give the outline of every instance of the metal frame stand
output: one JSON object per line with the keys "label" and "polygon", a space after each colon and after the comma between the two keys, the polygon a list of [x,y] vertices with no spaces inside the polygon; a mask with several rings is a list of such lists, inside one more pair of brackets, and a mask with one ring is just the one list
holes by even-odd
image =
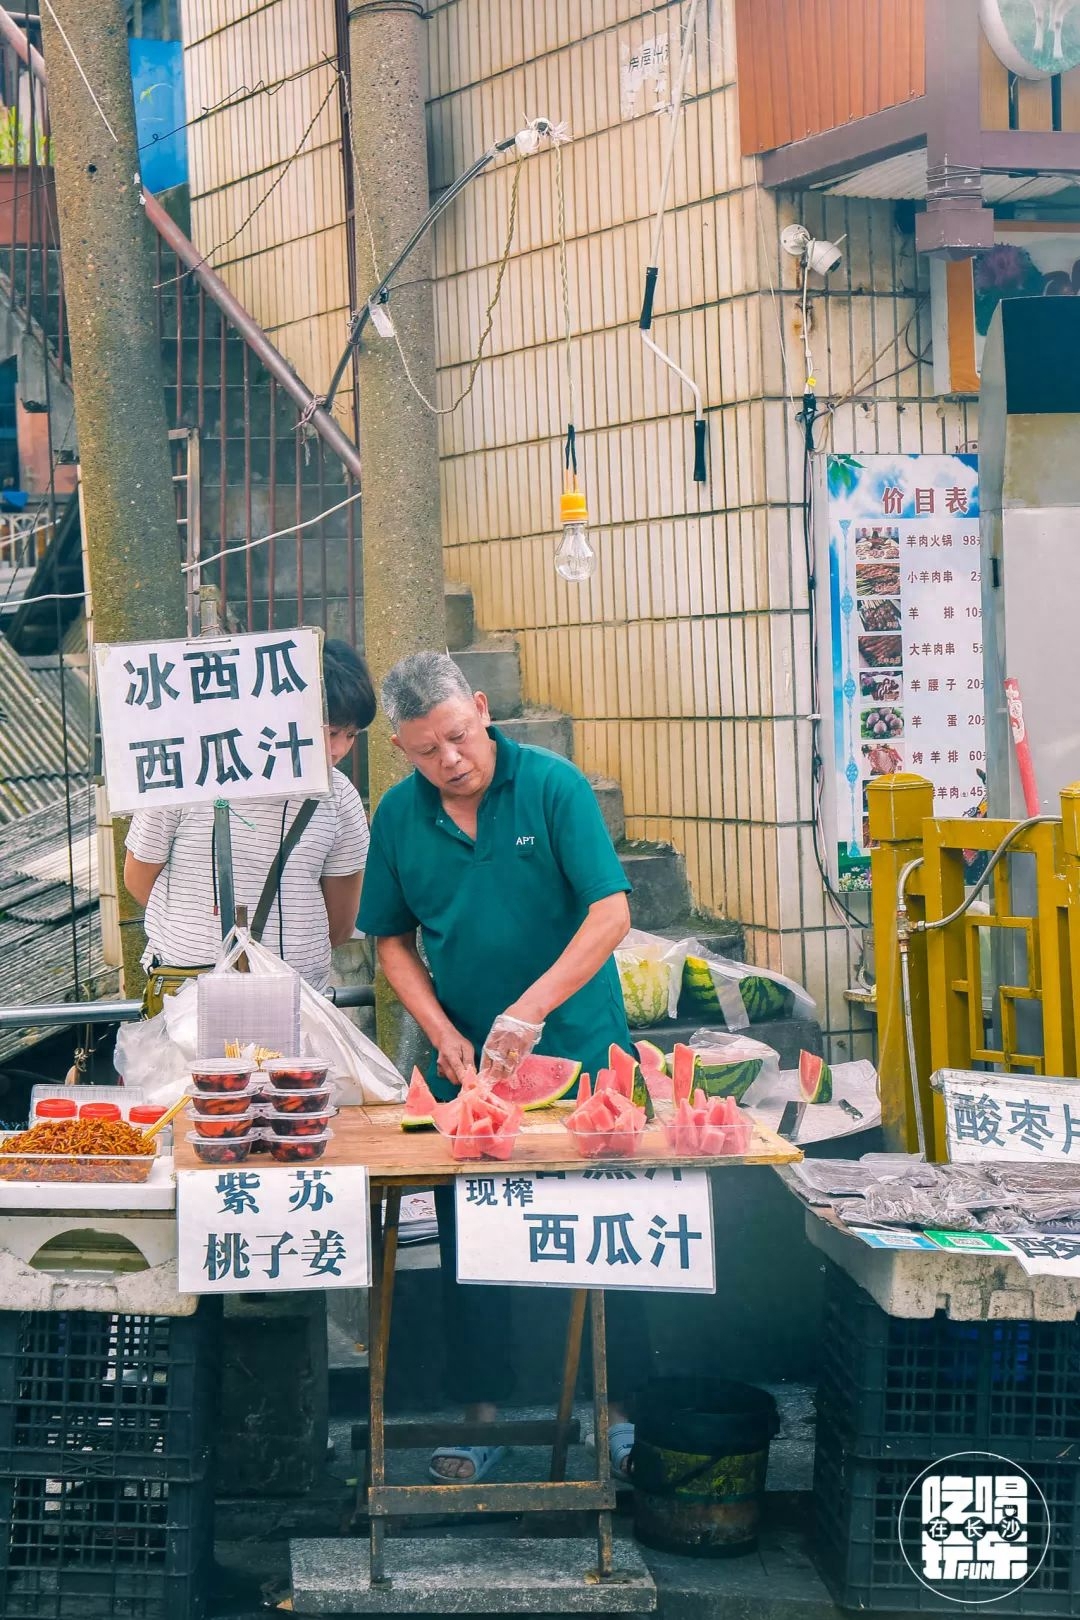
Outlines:
{"label": "metal frame stand", "polygon": [[[588,1511],[596,1513],[597,1578],[608,1581],[619,1579],[613,1573],[612,1514],[617,1502],[610,1467],[605,1315],[604,1293],[580,1290],[572,1293],[559,1402],[554,1422],[438,1423],[385,1423],[386,1370],[395,1276],[401,1189],[387,1186],[384,1213],[381,1187],[372,1189],[372,1274],[370,1338],[370,1428],[354,1430],[354,1448],[366,1447],[367,1463],[360,1494],[370,1518],[370,1577],[372,1586],[386,1585],[385,1542],[387,1523],[414,1515]],[[549,1480],[514,1484],[456,1484],[392,1486],[386,1483],[386,1450],[442,1444],[550,1444],[552,1449]],[[568,1447],[578,1434],[572,1415],[575,1384],[579,1370],[586,1309],[589,1315],[593,1364],[596,1480],[567,1483],[565,1476]]]}

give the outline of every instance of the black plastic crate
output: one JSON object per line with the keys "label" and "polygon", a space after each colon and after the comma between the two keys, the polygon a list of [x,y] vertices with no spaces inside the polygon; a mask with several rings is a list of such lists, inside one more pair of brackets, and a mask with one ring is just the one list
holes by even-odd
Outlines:
{"label": "black plastic crate", "polygon": [[209,1479],[192,1485],[142,1479],[54,1479],[22,1476],[0,1478],[0,1609],[5,1620],[202,1620],[208,1609],[208,1591],[213,1565],[213,1489]]}
{"label": "black plastic crate", "polygon": [[901,1522],[901,1510],[910,1489],[924,1469],[942,1458],[869,1458],[852,1455],[827,1436],[819,1438],[815,1458],[814,1485],[815,1534],[812,1551],[819,1570],[839,1607],[887,1611],[992,1614],[1000,1620],[1013,1616],[1072,1617],[1080,1615],[1080,1466],[1033,1460],[1022,1465],[1044,1494],[1049,1515],[1050,1539],[1045,1559],[1027,1584],[1018,1591],[977,1608],[934,1590],[920,1582],[904,1557],[904,1545],[913,1561],[919,1562],[919,1495],[913,1491]]}
{"label": "black plastic crate", "polygon": [[212,1449],[220,1374],[220,1300],[205,1301],[192,1317],[170,1317],[82,1312],[0,1312],[0,1475],[37,1475],[76,1480],[91,1476],[131,1476],[180,1482],[204,1477]]}
{"label": "black plastic crate", "polygon": [[1080,1323],[1009,1320],[978,1322],[952,1321],[942,1312],[929,1319],[892,1318],[838,1268],[829,1267],[818,1391],[819,1424],[839,1434],[849,1451],[864,1456],[930,1457],[973,1448],[1001,1452],[1018,1463],[1037,1458],[1080,1461]]}

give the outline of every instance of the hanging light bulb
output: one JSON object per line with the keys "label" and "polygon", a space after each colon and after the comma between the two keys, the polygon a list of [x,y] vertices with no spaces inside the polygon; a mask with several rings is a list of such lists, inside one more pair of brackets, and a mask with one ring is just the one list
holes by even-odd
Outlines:
{"label": "hanging light bulb", "polygon": [[555,554],[555,568],[560,577],[571,582],[582,583],[596,572],[598,558],[587,536],[588,513],[585,496],[577,487],[577,482],[574,478],[573,486],[562,493],[560,504],[560,518],[562,526],[562,536]]}

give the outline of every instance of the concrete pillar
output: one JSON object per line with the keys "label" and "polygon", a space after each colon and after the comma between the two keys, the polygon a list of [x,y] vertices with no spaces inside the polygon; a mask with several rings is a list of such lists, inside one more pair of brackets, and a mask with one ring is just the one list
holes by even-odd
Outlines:
{"label": "concrete pillar", "polygon": [[[95,639],[103,642],[183,636],[186,626],[175,502],[167,434],[161,354],[155,324],[151,230],[139,199],[137,142],[123,0],[53,0],[67,43],[46,7],[42,22],[49,78],[49,104],[79,443]],[[126,993],[138,995],[143,981],[138,959],[144,945],[139,911],[119,883]],[[114,825],[117,860],[122,867],[125,822]]]}
{"label": "concrete pillar", "polygon": [[[446,647],[436,419],[412,390],[395,341],[378,336],[369,324],[358,357],[359,418],[363,484],[363,559],[365,652],[377,683],[397,660],[415,651]],[[351,104],[357,191],[355,210],[356,257],[361,297],[378,282],[429,208],[429,193],[425,123],[426,27],[418,0],[359,0],[350,9]],[[435,399],[435,349],[430,235],[413,251],[388,306],[413,378],[429,400]],[[390,746],[387,724],[380,718],[368,736],[371,804],[404,772],[402,756]]]}

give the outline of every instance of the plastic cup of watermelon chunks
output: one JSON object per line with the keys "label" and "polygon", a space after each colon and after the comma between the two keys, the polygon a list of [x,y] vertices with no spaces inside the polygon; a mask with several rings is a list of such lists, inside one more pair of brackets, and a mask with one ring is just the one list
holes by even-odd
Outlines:
{"label": "plastic cup of watermelon chunks", "polygon": [[457,1161],[486,1159],[507,1160],[511,1157],[523,1116],[522,1108],[507,1103],[479,1087],[465,1087],[452,1102],[434,1105],[433,1120],[437,1130],[449,1142],[451,1155]]}
{"label": "plastic cup of watermelon chunks", "polygon": [[633,1131],[629,1130],[597,1132],[579,1130],[568,1124],[567,1128],[572,1135],[577,1151],[581,1157],[592,1160],[623,1159],[634,1157],[640,1149],[644,1130]]}
{"label": "plastic cup of watermelon chunks", "polygon": [[732,1097],[709,1098],[700,1090],[695,1092],[693,1101],[682,1100],[677,1106],[674,1115],[662,1121],[662,1131],[668,1147],[677,1157],[713,1157],[742,1155],[748,1152],[753,1132],[753,1121],[741,1112]]}

